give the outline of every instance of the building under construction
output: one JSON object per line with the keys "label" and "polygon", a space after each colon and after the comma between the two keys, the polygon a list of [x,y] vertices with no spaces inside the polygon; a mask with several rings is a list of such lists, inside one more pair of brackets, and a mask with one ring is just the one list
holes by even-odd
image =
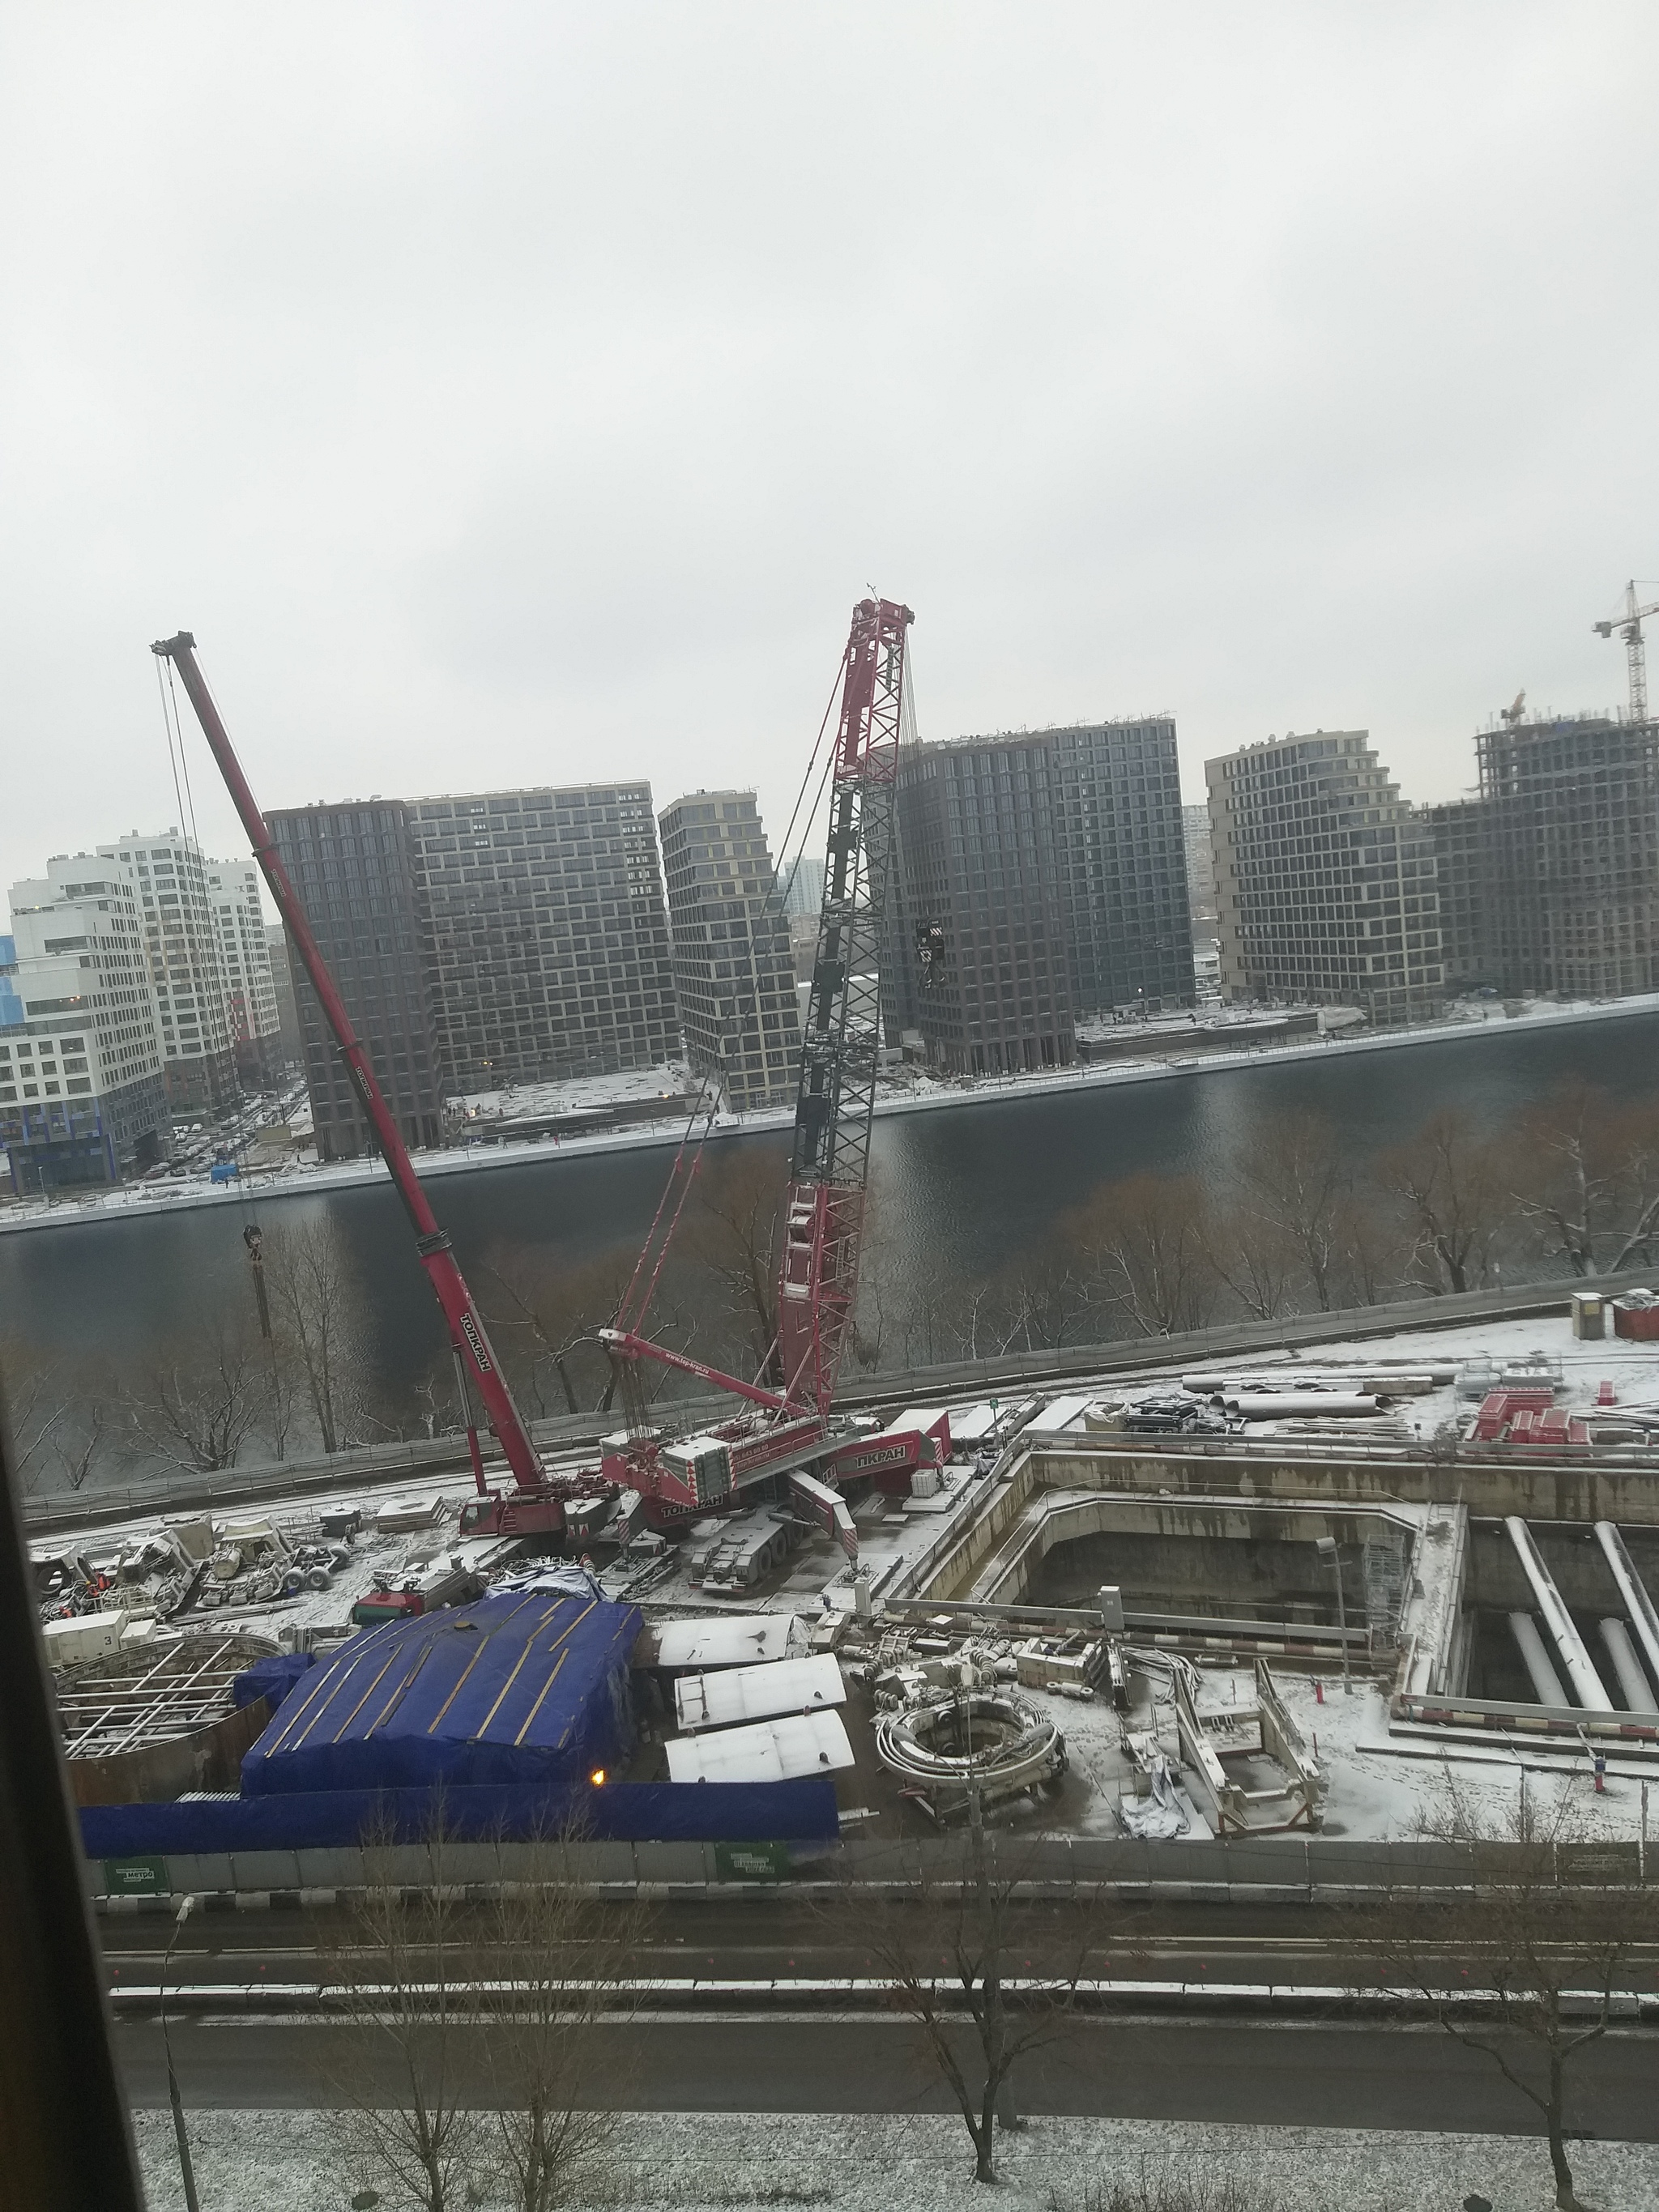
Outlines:
{"label": "building under construction", "polygon": [[1466,848],[1472,870],[1474,943],[1458,949],[1489,971],[1491,982],[1504,992],[1547,991],[1571,999],[1607,997],[1659,988],[1659,725],[1598,716],[1527,722],[1500,717],[1498,726],[1476,737],[1479,779],[1477,833]]}

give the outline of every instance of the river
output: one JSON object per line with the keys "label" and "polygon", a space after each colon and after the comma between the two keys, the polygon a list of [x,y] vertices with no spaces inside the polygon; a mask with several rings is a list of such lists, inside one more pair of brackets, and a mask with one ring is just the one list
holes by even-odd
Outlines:
{"label": "river", "polygon": [[[1492,1127],[1571,1075],[1626,1096],[1659,1091],[1659,1018],[1645,1013],[1576,1026],[1542,1027],[1346,1054],[1340,1051],[1158,1081],[1020,1096],[1017,1087],[975,1105],[878,1119],[872,1152],[872,1258],[899,1300],[931,1281],[981,1279],[1041,1241],[1057,1218],[1098,1182],[1145,1170],[1193,1173],[1218,1193],[1256,1134],[1292,1105],[1328,1115],[1355,1162],[1410,1134],[1432,1110],[1454,1103]],[[229,1206],[148,1218],[112,1219],[0,1237],[0,1340],[128,1363],[189,1339],[207,1318],[250,1297],[240,1208]],[[657,1202],[670,1155],[653,1150],[572,1156],[554,1152],[520,1165],[445,1176],[434,1199],[465,1268],[496,1243],[534,1246],[573,1261],[640,1242]],[[374,1363],[392,1386],[421,1373],[443,1343],[437,1315],[391,1188],[375,1185],[283,1200],[281,1215],[331,1212],[351,1246],[368,1297]],[[773,1133],[726,1144],[781,1143]]]}

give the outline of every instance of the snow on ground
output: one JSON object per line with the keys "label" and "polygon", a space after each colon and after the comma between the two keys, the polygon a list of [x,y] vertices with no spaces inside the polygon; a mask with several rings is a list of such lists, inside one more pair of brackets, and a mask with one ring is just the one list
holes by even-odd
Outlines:
{"label": "snow on ground", "polygon": [[516,1085],[447,1099],[446,1111],[453,1120],[480,1123],[525,1116],[601,1111],[605,1109],[656,1098],[682,1098],[693,1081],[684,1062],[664,1062],[638,1070]]}
{"label": "snow on ground", "polygon": [[[992,2197],[975,2185],[966,2131],[957,2119],[932,2116],[708,2113],[627,2115],[600,2168],[568,2201],[597,2212],[681,2212],[749,2204],[823,2203],[850,2212],[961,2212],[988,2203],[1012,2212],[1084,2212],[1085,2192],[1180,2179],[1200,2188],[1231,2183],[1247,2212],[1449,2212],[1474,2193],[1505,2212],[1548,2212],[1553,2196],[1546,2148],[1538,2138],[1120,2120],[1039,2119],[998,2140],[1000,2185]],[[204,2205],[243,2206],[257,2199],[262,2212],[342,2212],[362,2182],[343,2171],[319,2118],[313,2113],[210,2111],[188,2115],[194,2172]],[[1583,2197],[1606,2212],[1649,2212],[1659,2194],[1659,2145],[1600,2141],[1573,2146],[1574,2167]],[[152,2109],[134,2115],[150,2212],[173,2212],[184,2203],[169,2113]],[[457,2199],[504,2208],[504,2196]],[[386,2187],[387,2212],[399,2199]]]}

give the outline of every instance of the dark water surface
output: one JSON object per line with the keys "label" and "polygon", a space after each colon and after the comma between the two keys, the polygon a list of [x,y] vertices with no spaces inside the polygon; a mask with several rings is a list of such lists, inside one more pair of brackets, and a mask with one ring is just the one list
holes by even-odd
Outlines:
{"label": "dark water surface", "polygon": [[[1306,1107],[1328,1115],[1356,1162],[1410,1134],[1432,1110],[1454,1103],[1492,1127],[1571,1075],[1626,1095],[1659,1091],[1659,1018],[1646,1013],[1578,1026],[1509,1031],[1386,1051],[1341,1054],[1142,1084],[1038,1095],[1000,1094],[980,1104],[878,1120],[873,1145],[872,1253],[898,1297],[938,1277],[979,1279],[1040,1241],[1058,1217],[1100,1182],[1142,1170],[1191,1172],[1221,1193],[1236,1160],[1282,1111]],[[128,1361],[185,1337],[228,1303],[250,1299],[239,1205],[0,1236],[0,1337]],[[640,1242],[658,1200],[671,1154],[657,1150],[583,1157],[556,1152],[520,1165],[441,1177],[432,1195],[465,1268],[497,1244],[533,1245],[574,1260]],[[369,1187],[267,1203],[285,1221],[327,1212],[351,1243],[371,1304],[377,1363],[389,1382],[419,1373],[443,1344],[434,1306],[390,1188]],[[773,1133],[723,1144],[778,1144]]]}

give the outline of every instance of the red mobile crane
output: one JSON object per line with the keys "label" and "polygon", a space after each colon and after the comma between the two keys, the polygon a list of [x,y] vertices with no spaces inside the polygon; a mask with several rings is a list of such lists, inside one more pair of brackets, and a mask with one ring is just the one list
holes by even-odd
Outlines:
{"label": "red mobile crane", "polygon": [[564,1500],[580,1493],[575,1486],[548,1476],[527,1432],[446,1233],[438,1223],[358,1037],[197,663],[192,634],[182,632],[151,647],[178,671],[286,927],[336,1040],[355,1089],[378,1140],[416,1238],[416,1248],[449,1328],[475,1482],[481,1498],[489,1497],[472,1411],[475,1389],[514,1477],[517,1493],[536,1500],[535,1530],[562,1536]]}
{"label": "red mobile crane", "polygon": [[802,1051],[778,1285],[778,1350],[781,1389],[744,1382],[652,1343],[632,1321],[600,1334],[619,1362],[653,1358],[739,1395],[771,1418],[751,1414],[672,1443],[644,1425],[639,1390],[623,1393],[634,1410],[633,1431],[606,1452],[602,1470],[611,1481],[639,1490],[657,1520],[720,1506],[749,1485],[780,1473],[793,1473],[798,1498],[836,1528],[850,1551],[855,1540],[832,1491],[804,1473],[813,1461],[829,1459],[829,1419],[855,1296],[878,1064],[881,942],[893,845],[896,773],[911,610],[873,597],[855,605],[842,665],[842,699],[832,760],[825,879]]}
{"label": "red mobile crane", "polygon": [[[792,1475],[797,1499],[856,1550],[851,1522],[833,1489],[806,1472],[816,1462],[835,1472],[829,1419],[855,1296],[878,1062],[881,940],[892,850],[896,771],[910,610],[873,598],[856,605],[842,665],[842,702],[832,763],[825,882],[802,1054],[778,1288],[780,1390],[745,1381],[657,1345],[639,1332],[643,1308],[626,1300],[617,1327],[599,1333],[621,1367],[630,1429],[606,1445],[600,1486],[639,1492],[647,1518],[660,1525],[735,1504],[746,1486],[781,1473]],[[529,1438],[445,1232],[440,1228],[194,658],[194,637],[183,633],[151,648],[176,667],[389,1166],[451,1334],[478,1499],[462,1512],[464,1532],[562,1535],[566,1501],[595,1494],[594,1479],[550,1479]],[[628,1384],[630,1367],[647,1357],[744,1399],[756,1411],[678,1441],[646,1425],[642,1391]],[[488,1488],[472,1417],[471,1383],[514,1475],[515,1490],[504,1496]],[[913,1463],[933,1451],[932,1439],[916,1438]],[[839,1444],[855,1459],[858,1439]]]}

